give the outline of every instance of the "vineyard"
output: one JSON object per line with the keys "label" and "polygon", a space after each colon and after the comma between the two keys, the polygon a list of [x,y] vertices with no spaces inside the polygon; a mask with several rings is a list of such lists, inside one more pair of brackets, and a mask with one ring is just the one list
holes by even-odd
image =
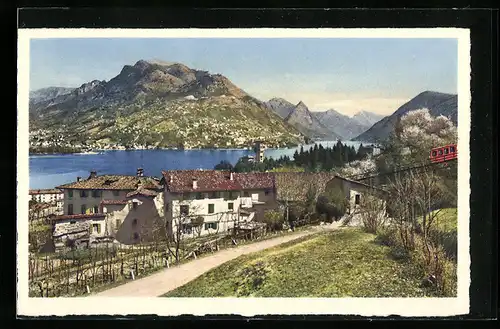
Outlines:
{"label": "vineyard", "polygon": [[68,297],[89,294],[107,287],[145,276],[153,272],[183,263],[192,259],[230,247],[269,237],[276,237],[277,232],[270,233],[263,228],[246,232],[235,232],[213,235],[183,240],[179,250],[179,261],[174,256],[167,243],[163,242],[127,246],[110,243],[86,249],[78,249],[56,254],[44,255],[29,254],[29,297]]}

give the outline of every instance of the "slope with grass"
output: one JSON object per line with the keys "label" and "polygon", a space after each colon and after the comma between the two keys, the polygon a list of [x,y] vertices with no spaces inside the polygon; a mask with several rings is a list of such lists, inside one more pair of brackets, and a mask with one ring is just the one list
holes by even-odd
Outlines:
{"label": "slope with grass", "polygon": [[243,256],[222,265],[204,274],[198,278],[164,295],[166,297],[342,297],[415,297],[432,296],[432,292],[420,286],[421,274],[413,264],[406,260],[396,260],[391,257],[391,248],[375,243],[375,236],[354,228],[350,228],[304,238],[256,253]]}
{"label": "slope with grass", "polygon": [[[433,227],[430,232],[433,242],[442,246],[445,251],[447,256],[452,259],[456,259],[457,255],[457,249],[458,245],[457,236],[457,208],[444,208],[437,210],[433,211],[433,216],[435,216]],[[420,224],[423,218],[419,218]]]}

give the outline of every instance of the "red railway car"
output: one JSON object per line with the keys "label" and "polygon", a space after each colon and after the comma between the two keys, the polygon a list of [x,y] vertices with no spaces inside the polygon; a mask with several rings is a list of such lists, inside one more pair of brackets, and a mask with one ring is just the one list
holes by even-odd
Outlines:
{"label": "red railway car", "polygon": [[430,156],[430,160],[432,163],[436,163],[445,162],[450,160],[457,159],[457,148],[456,144],[450,144],[444,146],[431,149]]}

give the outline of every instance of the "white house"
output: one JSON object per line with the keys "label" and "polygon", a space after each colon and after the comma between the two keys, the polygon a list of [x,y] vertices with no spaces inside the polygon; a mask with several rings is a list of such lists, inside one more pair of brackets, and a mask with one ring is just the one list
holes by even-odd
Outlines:
{"label": "white house", "polygon": [[42,203],[47,203],[55,206],[62,209],[64,197],[63,191],[56,189],[31,189],[29,191],[30,199],[37,202]]}
{"label": "white house", "polygon": [[136,176],[116,175],[98,175],[94,170],[87,179],[78,178],[74,182],[57,187],[64,191],[64,215],[54,217],[55,226],[54,237],[66,237],[65,232],[79,231],[84,225],[88,229],[90,238],[111,237],[124,244],[132,244],[153,239],[153,234],[162,234],[164,213],[162,189],[158,179],[151,177],[143,177],[143,170],[139,168]]}
{"label": "white house", "polygon": [[[180,229],[184,234],[203,235],[231,230],[237,223],[249,221],[255,216],[255,212],[250,211],[243,214],[239,210],[244,208],[248,209],[274,201],[274,175],[269,173],[233,173],[228,171],[206,170],[175,170],[162,172],[163,176],[165,215],[168,231],[172,234]],[[193,227],[192,220],[197,217],[203,217],[203,226]]]}

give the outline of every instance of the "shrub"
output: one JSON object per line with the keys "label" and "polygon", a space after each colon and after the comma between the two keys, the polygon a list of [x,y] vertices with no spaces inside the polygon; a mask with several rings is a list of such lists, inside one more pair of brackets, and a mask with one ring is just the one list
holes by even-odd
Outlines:
{"label": "shrub", "polygon": [[330,201],[327,196],[319,196],[316,205],[316,212],[320,215],[324,215],[326,219],[325,221],[331,223],[335,218],[335,221],[338,221],[345,213],[345,208],[343,209],[341,205],[339,208],[339,206],[331,202]]}
{"label": "shrub", "polygon": [[283,227],[284,222],[284,218],[282,214],[280,212],[273,210],[269,211],[264,212],[264,222],[266,225],[268,230],[273,231],[281,230]]}
{"label": "shrub", "polygon": [[399,243],[396,229],[393,227],[382,227],[377,229],[377,235],[375,241],[383,245],[388,246],[390,247],[395,246]]}
{"label": "shrub", "polygon": [[447,297],[456,296],[457,283],[456,272],[456,264],[448,259],[447,259],[445,251],[442,246],[429,241],[426,241],[419,236],[416,240],[416,247],[412,254],[412,258],[424,274],[424,280],[433,285],[438,295]]}
{"label": "shrub", "polygon": [[370,195],[366,195],[362,200],[360,206],[360,215],[363,226],[367,232],[372,233],[376,233],[379,227],[383,226],[386,220],[384,208],[385,208],[385,202]]}
{"label": "shrub", "polygon": [[455,230],[444,232],[436,230],[430,230],[430,238],[433,243],[442,246],[443,249],[447,257],[451,259],[456,259],[457,255],[457,231]]}

